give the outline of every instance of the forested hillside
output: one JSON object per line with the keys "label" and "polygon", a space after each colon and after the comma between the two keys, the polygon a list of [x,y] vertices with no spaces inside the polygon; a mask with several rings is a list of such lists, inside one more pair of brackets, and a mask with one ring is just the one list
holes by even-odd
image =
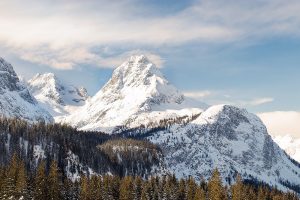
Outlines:
{"label": "forested hillside", "polygon": [[[68,177],[73,181],[79,178],[81,173],[90,175],[95,174],[112,174],[120,176],[129,175],[136,175],[147,176],[153,173],[159,173],[163,171],[161,150],[156,146],[146,141],[138,141],[139,149],[131,148],[127,147],[136,144],[135,140],[131,139],[127,141],[126,139],[118,140],[118,137],[97,132],[88,132],[78,131],[68,126],[55,124],[46,124],[42,123],[34,124],[30,124],[22,120],[0,118],[0,163],[6,165],[15,152],[24,162],[25,168],[30,171],[34,171],[40,162],[44,161],[48,170],[50,167],[51,160],[55,160],[59,168],[62,169],[62,175]],[[124,153],[106,148],[110,144],[116,143],[115,148],[126,149],[126,152]],[[117,162],[114,158],[118,158],[121,162]]]}
{"label": "forested hillside", "polygon": [[222,185],[221,178],[219,172],[215,170],[208,182],[203,181],[199,184],[191,177],[187,179],[178,179],[174,176],[169,175],[165,176],[154,176],[148,179],[145,179],[139,176],[127,176],[123,177],[107,175],[101,176],[88,176],[82,175],[80,181],[72,182],[60,172],[63,172],[58,166],[56,161],[52,161],[48,170],[44,161],[42,161],[34,172],[26,172],[25,163],[21,160],[15,154],[8,165],[0,168],[0,199],[28,199],[59,200],[63,199],[72,200],[78,199],[83,200],[174,200],[245,200],[297,200],[298,198],[294,193],[284,193],[276,189],[261,185],[252,185],[243,183],[239,174],[236,179],[236,183],[229,187]]}
{"label": "forested hillside", "polygon": [[[214,170],[211,177],[207,182],[203,177],[200,183],[194,180],[200,177],[191,177],[183,179],[178,179],[166,171],[164,164],[164,158],[162,150],[156,145],[142,139],[134,139],[135,134],[129,133],[130,138],[96,132],[89,132],[79,131],[66,125],[40,123],[36,124],[31,124],[19,119],[0,118],[0,199],[62,199],[107,200],[112,199],[133,200],[161,200],[224,200],[228,199],[241,200],[274,200],[280,199],[294,200],[298,199],[294,193],[286,193],[252,180],[244,182],[237,173],[235,177],[236,183],[232,185],[222,185],[222,179],[218,170]],[[143,136],[151,134],[156,128],[147,130]]]}

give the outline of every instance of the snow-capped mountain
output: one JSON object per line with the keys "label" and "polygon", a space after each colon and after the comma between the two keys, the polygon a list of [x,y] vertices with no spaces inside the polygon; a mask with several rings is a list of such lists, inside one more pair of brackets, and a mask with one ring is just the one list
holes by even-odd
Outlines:
{"label": "snow-capped mountain", "polygon": [[[229,183],[239,173],[245,179],[261,181],[285,190],[293,185],[300,185],[300,165],[289,157],[272,139],[265,126],[259,118],[243,109],[225,105],[218,105],[209,107],[202,103],[198,103],[184,97],[174,86],[170,85],[158,69],[144,56],[132,56],[128,61],[124,63],[114,71],[112,77],[104,87],[81,109],[67,118],[66,122],[81,129],[88,130],[99,130],[116,134],[119,127],[132,128],[130,133],[134,132],[134,128],[147,127],[148,129],[142,133],[139,128],[135,134],[142,134],[155,127],[160,127],[159,131],[154,131],[141,136],[160,146],[163,151],[168,172],[174,173],[179,177],[185,177],[192,176],[199,180],[202,176],[209,178],[213,169],[218,168],[222,174],[223,180]],[[182,120],[175,120],[166,127],[163,120],[178,118]],[[184,116],[194,116],[185,122]]]}
{"label": "snow-capped mountain", "polygon": [[[164,156],[164,165],[169,173],[174,173],[179,177],[194,176],[198,181],[202,176],[209,178],[213,169],[217,168],[221,173],[224,182],[231,183],[238,172],[245,179],[264,182],[270,185],[277,186],[280,190],[294,189],[300,186],[300,164],[292,159],[276,144],[268,133],[266,127],[258,117],[242,109],[226,105],[207,106],[206,104],[188,99],[166,80],[158,68],[145,57],[146,56],[133,56],[120,66],[114,70],[112,77],[102,89],[93,97],[89,98],[85,90],[80,90],[75,87],[66,85],[60,81],[52,74],[38,75],[29,81],[30,89],[41,105],[52,113],[57,119],[83,130],[103,131],[109,133],[118,133],[124,130],[130,129],[130,134],[140,134],[139,137],[144,137],[160,147]],[[10,116],[8,112],[23,110],[19,106],[25,104],[32,105],[31,109],[37,109],[42,110],[28,91],[25,86],[20,83],[15,73],[10,65],[1,60],[0,69],[1,73],[0,82],[0,110],[6,116]],[[28,119],[25,114],[35,113],[25,109],[26,113],[11,113],[12,117],[19,114],[21,118]],[[139,132],[142,128],[145,131]]]}
{"label": "snow-capped mountain", "polygon": [[161,120],[186,116],[186,117],[199,114],[207,107],[204,103],[197,102],[187,98],[182,94],[173,86],[169,83],[155,65],[148,60],[144,55],[130,57],[124,64],[114,70],[112,77],[102,89],[83,107],[63,121],[83,130],[92,130],[103,131],[109,133],[115,132],[119,127],[134,128],[143,125],[147,127],[154,126]]}
{"label": "snow-capped mountain", "polygon": [[56,119],[61,116],[68,115],[73,112],[80,107],[84,105],[89,96],[86,89],[82,87],[80,88],[74,87],[76,86],[66,84],[60,80],[52,73],[47,73],[45,74],[38,74],[30,80],[28,82],[29,90],[38,101],[40,105],[50,113]]}
{"label": "snow-capped mountain", "polygon": [[151,136],[148,139],[162,148],[165,155],[166,164],[170,171],[175,173],[179,177],[185,177],[192,176],[199,180],[201,175],[208,179],[213,169],[218,168],[222,175],[224,181],[230,182],[237,173],[241,174],[244,179],[258,180],[285,190],[292,185],[300,185],[300,165],[290,159],[287,155],[272,139],[262,121],[256,116],[247,112],[246,110],[226,105],[217,105],[209,108],[196,119],[187,125],[173,125],[168,130],[155,133]]}
{"label": "snow-capped mountain", "polygon": [[14,117],[24,119],[31,122],[42,121],[48,122],[52,122],[53,120],[52,116],[45,110],[40,107],[34,97],[32,97],[26,86],[20,81],[11,64],[7,63],[3,58],[0,58],[0,115],[7,117]]}

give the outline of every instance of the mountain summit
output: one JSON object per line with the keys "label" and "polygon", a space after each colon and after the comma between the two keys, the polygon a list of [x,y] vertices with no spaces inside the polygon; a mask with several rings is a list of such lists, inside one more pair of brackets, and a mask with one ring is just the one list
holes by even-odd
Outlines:
{"label": "mountain summit", "polygon": [[206,106],[204,103],[197,102],[187,98],[177,90],[174,86],[170,84],[155,65],[144,55],[132,56],[124,63],[114,70],[111,78],[97,94],[81,109],[77,112],[66,118],[65,122],[69,123],[76,127],[86,130],[98,130],[110,133],[114,132],[119,127],[135,128],[141,125],[147,126],[155,124],[161,120],[185,116],[193,115],[201,113]]}
{"label": "mountain summit", "polygon": [[20,81],[11,64],[7,63],[3,58],[0,58],[0,114],[6,117],[14,117],[24,119],[33,122],[39,121],[52,122],[53,120],[52,116],[46,111],[40,107],[34,97],[32,97],[26,86],[22,83]]}
{"label": "mountain summit", "polygon": [[257,116],[237,107],[226,105],[216,105],[210,107],[194,120],[186,125],[179,126],[174,124],[166,130],[158,131],[147,137],[147,139],[154,143],[159,145],[165,153],[165,160],[167,168],[178,177],[187,177],[191,176],[200,181],[202,176],[207,179],[211,176],[213,170],[217,168],[221,174],[223,181],[229,184],[233,182],[237,174],[240,174],[244,180],[249,180],[253,182],[263,182],[269,185],[275,186],[281,190],[294,189],[300,185],[300,165],[289,157],[272,139],[268,133],[266,127]]}
{"label": "mountain summit", "polygon": [[56,118],[59,116],[67,115],[75,111],[79,107],[84,105],[89,96],[86,89],[82,87],[78,88],[72,85],[67,84],[62,81],[52,73],[46,73],[44,74],[38,74],[28,81],[28,84],[30,91],[39,102],[42,107],[52,114],[52,116]]}

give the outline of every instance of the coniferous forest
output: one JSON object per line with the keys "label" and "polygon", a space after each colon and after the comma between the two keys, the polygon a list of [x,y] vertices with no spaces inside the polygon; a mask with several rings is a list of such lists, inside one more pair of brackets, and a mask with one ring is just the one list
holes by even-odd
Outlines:
{"label": "coniferous forest", "polygon": [[160,176],[162,177],[155,176],[145,179],[138,176],[126,176],[122,177],[109,175],[99,176],[94,175],[90,176],[82,175],[79,181],[72,182],[71,180],[63,176],[58,166],[56,161],[52,161],[48,170],[44,161],[42,161],[34,172],[27,172],[23,161],[19,159],[15,153],[7,166],[2,166],[0,170],[0,199],[46,199],[57,200],[63,199],[102,200],[169,200],[227,200],[225,199],[240,200],[297,200],[298,198],[294,193],[284,193],[276,189],[261,184],[257,185],[245,184],[238,174],[235,184],[228,187],[223,185],[218,170],[215,169],[211,177],[208,181],[201,181],[198,185],[192,177],[186,179],[178,179],[174,176],[170,175]]}
{"label": "coniferous forest", "polygon": [[179,179],[173,175],[152,170],[164,169],[159,160],[163,159],[161,149],[155,145],[145,140],[132,138],[122,138],[101,133],[79,131],[68,126],[55,124],[30,124],[22,120],[1,118],[0,123],[0,199],[36,199],[45,200],[50,199],[54,200],[59,199],[108,200],[112,199],[117,200],[169,200],[224,200],[228,199],[239,200],[293,200],[299,198],[293,193],[286,193],[258,182],[251,182],[243,181],[240,176],[236,174],[236,182],[232,185],[223,185],[219,172],[215,169],[210,179],[199,182],[195,181],[195,177],[184,179]]}

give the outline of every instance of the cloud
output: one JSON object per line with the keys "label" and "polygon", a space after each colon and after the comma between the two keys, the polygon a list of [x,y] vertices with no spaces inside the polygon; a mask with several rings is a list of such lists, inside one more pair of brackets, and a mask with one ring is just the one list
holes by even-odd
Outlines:
{"label": "cloud", "polygon": [[[278,0],[270,1],[245,1],[241,0],[235,1],[220,0],[212,1],[207,0],[201,1],[195,1],[189,6],[175,12],[166,14],[156,11],[155,7],[148,6],[148,1],[141,2],[136,0],[112,1],[103,0],[99,1],[94,0],[88,1],[26,1],[26,5],[19,0],[5,0],[0,2],[0,22],[1,26],[0,37],[0,45],[9,51],[20,56],[25,60],[40,64],[44,64],[59,69],[72,69],[78,63],[94,64],[105,67],[114,65],[118,62],[118,56],[107,57],[93,53],[92,48],[99,46],[108,46],[113,48],[124,47],[124,52],[129,52],[138,49],[157,49],[167,46],[175,48],[181,45],[192,42],[199,42],[203,44],[213,44],[236,43],[240,44],[244,41],[254,40],[279,35],[300,35],[300,2],[295,0],[283,1]],[[158,58],[158,66],[162,65]]]}
{"label": "cloud", "polygon": [[209,96],[212,95],[212,91],[205,90],[203,91],[185,91],[184,94],[185,96],[190,97],[196,99],[201,99]]}
{"label": "cloud", "polygon": [[189,97],[203,101],[209,104],[209,105],[224,104],[232,105],[240,107],[244,107],[248,108],[262,105],[270,103],[274,101],[274,98],[269,97],[265,97],[250,99],[242,99],[245,97],[241,97],[239,92],[227,90],[195,90],[191,91],[183,91],[184,95]]}
{"label": "cloud", "polygon": [[148,51],[138,50],[133,50],[127,52],[103,58],[100,60],[99,61],[99,66],[105,66],[110,68],[114,68],[117,66],[118,66],[128,59],[131,55],[138,55],[142,54],[144,55],[159,68],[162,68],[164,63],[164,59],[160,56],[159,55]]}
{"label": "cloud", "polygon": [[147,56],[158,68],[162,68],[164,63],[163,58],[157,54],[148,51],[140,50],[133,50],[122,53],[116,53],[110,54],[109,51],[107,56],[106,48],[99,52],[93,52],[90,48],[72,46],[64,48],[55,48],[47,46],[39,46],[28,50],[20,48],[11,50],[13,52],[17,52],[20,58],[26,61],[43,65],[51,66],[53,68],[61,70],[69,70],[73,68],[82,64],[88,64],[95,67],[106,68],[114,68],[118,66],[124,62],[132,55],[142,54]]}
{"label": "cloud", "polygon": [[283,135],[285,136],[276,135],[278,136],[273,136],[274,141],[283,149],[294,159],[299,162],[300,162],[300,138],[296,139],[293,137],[289,135]]}
{"label": "cloud", "polygon": [[248,101],[240,101],[235,104],[238,104],[240,106],[257,106],[268,103],[273,102],[274,100],[273,98],[265,97],[263,98],[258,98]]}
{"label": "cloud", "polygon": [[279,135],[283,136],[288,134],[296,138],[300,138],[300,112],[294,111],[277,111],[275,112],[258,113],[258,115],[262,120],[265,124],[268,129],[269,133],[275,136]]}

